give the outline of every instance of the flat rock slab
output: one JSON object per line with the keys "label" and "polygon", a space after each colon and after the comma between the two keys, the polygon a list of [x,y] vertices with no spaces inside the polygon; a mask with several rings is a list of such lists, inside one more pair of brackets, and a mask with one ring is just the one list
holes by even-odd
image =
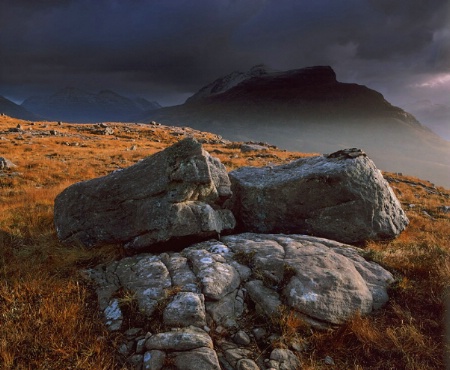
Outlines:
{"label": "flat rock slab", "polygon": [[361,243],[368,240],[394,239],[406,226],[409,222],[398,200],[387,182],[371,160],[360,149],[346,149],[333,154],[300,159],[285,165],[260,168],[245,166],[229,173],[232,184],[233,199],[231,208],[238,221],[241,230],[264,233],[300,233],[323,237],[347,243]]}
{"label": "flat rock slab", "polygon": [[[253,360],[262,355],[253,353],[251,349],[255,339],[245,332],[256,311],[270,322],[284,312],[292,313],[312,326],[323,328],[331,324],[341,324],[357,313],[367,314],[383,306],[388,300],[387,287],[394,280],[392,275],[376,263],[365,260],[363,250],[336,241],[304,235],[242,233],[194,244],[180,252],[153,254],[139,254],[93,268],[83,272],[96,284],[99,303],[109,330],[123,330],[124,323],[130,322],[118,292],[125,292],[136,301],[139,312],[147,315],[149,322],[160,320],[161,332],[139,336],[142,331],[136,328],[125,331],[128,340],[124,346],[137,353],[128,353],[129,359],[146,368],[163,369],[166,363],[172,363],[178,369],[221,369],[219,363],[228,369],[255,369],[259,367]],[[301,365],[291,351],[284,349],[265,353],[265,362],[275,368],[296,369]],[[275,336],[281,333],[265,333],[259,338]],[[136,334],[135,344],[128,339],[132,333]],[[263,347],[271,347],[268,341]],[[248,326],[240,327],[241,322]]]}
{"label": "flat rock slab", "polygon": [[[222,237],[221,241],[212,240],[195,244],[179,253],[147,254],[137,255],[85,271],[87,275],[96,282],[100,308],[104,311],[105,319],[112,329],[117,329],[123,319],[117,295],[117,291],[126,291],[136,299],[140,310],[151,317],[159,303],[165,300],[163,320],[166,328],[179,328],[191,326],[203,328],[210,318],[218,326],[237,327],[238,318],[244,315],[249,304],[256,307],[264,316],[276,316],[282,304],[313,321],[337,324],[342,323],[357,312],[366,314],[383,306],[388,300],[387,287],[393,280],[393,275],[374,262],[364,260],[362,250],[335,241],[303,235],[265,234],[246,233]],[[169,295],[175,288],[177,293]]]}
{"label": "flat rock slab", "polygon": [[187,138],[160,152],[143,160],[128,168],[116,171],[106,176],[74,184],[66,189],[56,197],[54,219],[58,237],[64,243],[80,243],[86,246],[92,246],[109,243],[120,243],[133,250],[148,249],[157,244],[189,237],[204,238],[215,236],[224,230],[232,230],[236,224],[232,212],[222,207],[224,201],[231,197],[230,182],[225,168],[218,159],[210,156],[195,139]]}

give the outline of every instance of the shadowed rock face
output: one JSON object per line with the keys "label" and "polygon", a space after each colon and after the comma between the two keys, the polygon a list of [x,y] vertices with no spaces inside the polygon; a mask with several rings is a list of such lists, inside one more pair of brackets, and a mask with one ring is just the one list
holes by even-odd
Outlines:
{"label": "shadowed rock face", "polygon": [[247,231],[269,233],[279,232],[288,233],[303,233],[327,238],[347,243],[359,243],[369,240],[393,239],[408,225],[408,220],[392,190],[372,161],[359,149],[348,149],[328,155],[301,159],[285,165],[261,168],[245,167],[229,173],[232,184],[233,196],[232,209],[241,228]]}
{"label": "shadowed rock face", "polygon": [[201,237],[209,237],[234,227],[235,221],[230,211],[222,208],[222,203],[231,196],[229,179],[225,168],[218,159],[212,158],[195,139],[188,138],[128,168],[114,172],[107,176],[75,184],[64,190],[55,200],[55,221],[58,237],[65,243],[80,243],[87,246],[93,246],[106,243],[122,243],[131,249],[141,249],[157,243],[166,242],[172,239],[192,236]]}

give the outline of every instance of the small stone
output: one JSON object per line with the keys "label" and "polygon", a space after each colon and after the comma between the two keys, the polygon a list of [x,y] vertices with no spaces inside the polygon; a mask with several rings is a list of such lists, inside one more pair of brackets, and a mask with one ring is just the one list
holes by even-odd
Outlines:
{"label": "small stone", "polygon": [[251,343],[251,339],[250,338],[245,331],[241,330],[234,335],[233,340],[236,344],[243,345],[245,346],[250,344]]}
{"label": "small stone", "polygon": [[202,370],[200,369],[216,370],[220,370],[219,360],[218,360],[216,352],[210,348],[200,348],[190,351],[174,352],[170,357],[173,358],[175,367],[178,370],[190,370],[195,369]]}
{"label": "small stone", "polygon": [[305,349],[305,345],[297,341],[295,341],[291,343],[290,344],[291,349],[296,350],[294,351],[300,352],[304,350]]}
{"label": "small stone", "polygon": [[296,370],[301,368],[301,365],[299,360],[292,351],[291,351],[287,349],[276,348],[271,352],[270,357],[271,360],[274,360],[280,363],[280,369],[287,370]]}
{"label": "small stone", "polygon": [[124,343],[120,345],[118,351],[121,355],[128,356],[131,352],[134,345],[134,343],[133,341],[129,341],[129,342]]}
{"label": "small stone", "polygon": [[144,353],[145,347],[145,343],[146,339],[144,338],[140,339],[136,342],[136,353],[140,354]]}
{"label": "small stone", "polygon": [[328,356],[326,356],[324,360],[324,363],[328,365],[335,365],[335,363],[332,357]]}
{"label": "small stone", "polygon": [[16,165],[9,160],[3,157],[0,157],[0,170],[7,169],[9,169],[17,167]]}
{"label": "small stone", "polygon": [[136,354],[131,356],[127,359],[127,361],[128,363],[134,367],[132,368],[136,370],[142,368],[143,357],[144,356],[140,354]]}
{"label": "small stone", "polygon": [[172,350],[184,351],[191,350],[203,347],[213,348],[213,343],[208,334],[199,328],[193,327],[176,330],[173,330],[169,332],[159,333],[152,336],[146,340],[145,347],[149,350],[155,349],[162,350]]}
{"label": "small stone", "polygon": [[225,351],[225,355],[226,359],[230,364],[231,366],[236,367],[238,361],[242,359],[247,358],[251,355],[251,351],[241,348],[237,348],[233,349],[230,349]]}
{"label": "small stone", "polygon": [[148,351],[144,353],[143,360],[143,369],[146,370],[159,370],[163,369],[164,363],[166,356],[165,352],[157,350],[151,350],[153,351]]}
{"label": "small stone", "polygon": [[440,211],[444,213],[449,213],[450,211],[450,206],[444,206],[446,205],[438,207],[438,211]]}
{"label": "small stone", "polygon": [[119,301],[115,298],[110,301],[108,306],[105,308],[104,313],[106,324],[106,325],[110,331],[115,331],[119,330],[121,326],[123,321],[123,317],[122,312],[119,306]]}
{"label": "small stone", "polygon": [[237,366],[236,369],[239,370],[258,370],[260,369],[256,363],[252,360],[250,359],[242,359],[237,362]]}
{"label": "small stone", "polygon": [[124,332],[124,334],[129,338],[134,338],[138,336],[142,333],[142,329],[140,328],[131,328]]}
{"label": "small stone", "polygon": [[265,337],[267,336],[267,331],[263,328],[254,328],[252,332],[256,340],[261,340]]}

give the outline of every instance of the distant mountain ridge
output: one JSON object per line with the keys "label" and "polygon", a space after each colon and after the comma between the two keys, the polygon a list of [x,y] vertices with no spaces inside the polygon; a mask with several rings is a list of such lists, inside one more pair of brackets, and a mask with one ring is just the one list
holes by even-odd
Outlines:
{"label": "distant mountain ridge", "polygon": [[27,120],[38,120],[42,119],[42,118],[19,105],[0,95],[0,113],[5,114],[12,117]]}
{"label": "distant mountain ridge", "polygon": [[212,132],[234,141],[265,141],[293,151],[328,153],[341,149],[355,147],[361,148],[368,153],[380,169],[393,172],[401,172],[433,181],[444,186],[450,186],[450,143],[441,138],[422,125],[413,115],[389,103],[381,93],[360,84],[339,82],[333,69],[329,66],[315,66],[287,71],[271,71],[255,68],[258,73],[246,72],[236,72],[218,79],[202,88],[182,105],[167,107],[151,112],[147,112],[139,117],[140,121],[154,120],[166,124],[192,127],[200,130]]}
{"label": "distant mountain ridge", "polygon": [[161,108],[157,102],[151,102],[143,98],[138,98],[134,100],[124,97],[111,90],[103,90],[96,94],[88,92],[72,87],[67,87],[49,96],[35,96],[27,99],[20,105],[24,108],[50,120],[62,120],[70,122],[120,121],[126,121],[132,116],[143,112]]}
{"label": "distant mountain ridge", "polygon": [[190,103],[201,100],[201,99],[219,94],[225,92],[242,82],[251,78],[265,75],[270,73],[270,69],[266,66],[262,64],[252,67],[249,71],[245,72],[235,71],[223,77],[219,78],[211,83],[205,86],[192,96],[187,99],[186,103]]}

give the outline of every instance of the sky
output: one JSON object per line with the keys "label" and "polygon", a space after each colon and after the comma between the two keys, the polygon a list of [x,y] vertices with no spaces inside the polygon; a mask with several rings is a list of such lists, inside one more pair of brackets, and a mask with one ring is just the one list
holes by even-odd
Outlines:
{"label": "sky", "polygon": [[442,0],[211,0],[0,0],[0,94],[18,103],[31,95],[49,94],[69,85],[93,92],[110,89],[129,97],[142,96],[165,106],[179,104],[206,84],[235,70],[244,71],[261,62],[274,69],[285,70],[318,65],[331,65],[336,72],[339,81],[363,84],[380,92],[392,103],[404,108],[413,107],[416,101],[429,101],[432,105],[450,106],[450,1]]}

